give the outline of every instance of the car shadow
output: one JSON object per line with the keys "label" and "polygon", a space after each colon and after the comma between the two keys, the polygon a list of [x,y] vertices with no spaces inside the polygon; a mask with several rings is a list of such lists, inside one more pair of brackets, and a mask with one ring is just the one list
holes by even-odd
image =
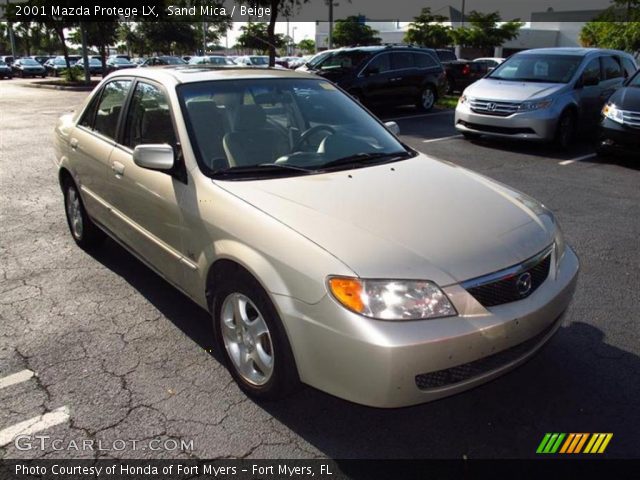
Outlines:
{"label": "car shadow", "polygon": [[637,151],[636,154],[626,153],[615,153],[605,156],[595,156],[584,160],[584,163],[589,163],[603,165],[612,165],[634,170],[640,170],[640,163],[637,158]]}
{"label": "car shadow", "polygon": [[[639,457],[640,433],[636,427],[640,422],[640,357],[607,344],[605,333],[595,326],[581,322],[573,322],[563,326],[545,347],[527,363],[510,373],[475,389],[427,404],[399,409],[377,409],[354,404],[307,387],[287,399],[277,402],[256,402],[259,406],[328,457],[338,459],[428,458],[534,458],[537,446],[546,432],[612,432],[614,436],[606,452],[607,457]],[[114,242],[110,240],[92,254],[96,260],[123,278],[178,328],[205,350],[211,351],[213,343],[208,314]],[[220,354],[214,351],[212,357],[221,362]]]}
{"label": "car shadow", "polygon": [[[590,141],[581,143],[578,139],[569,149],[565,150],[550,142],[536,142],[498,138],[480,137],[470,140],[472,144],[479,146],[502,151],[506,153],[514,153],[533,156],[561,161],[572,159],[593,153],[595,147],[594,143]],[[587,134],[581,134],[582,139]],[[588,133],[590,137],[592,133]]]}

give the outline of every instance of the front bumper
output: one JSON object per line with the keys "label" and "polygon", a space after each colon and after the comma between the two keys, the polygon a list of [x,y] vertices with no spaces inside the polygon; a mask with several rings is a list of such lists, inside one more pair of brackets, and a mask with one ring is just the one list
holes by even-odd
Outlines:
{"label": "front bumper", "polygon": [[[463,391],[488,381],[512,369],[532,356],[559,328],[561,315],[570,303],[577,279],[578,259],[569,246],[557,269],[552,268],[547,279],[530,297],[514,302],[485,309],[458,284],[443,288],[459,313],[457,317],[429,320],[399,322],[371,320],[348,311],[326,295],[318,304],[309,305],[286,296],[275,295],[274,299],[288,334],[301,380],[314,387],[347,400],[370,406],[387,408],[407,406],[431,401]],[[495,360],[500,352],[512,352],[504,358],[506,363],[492,364],[480,374],[433,388],[421,380],[425,374],[437,373],[458,367],[477,366],[477,361],[490,357]]]}
{"label": "front bumper", "polygon": [[458,104],[455,113],[454,125],[458,131],[504,138],[512,138],[537,141],[552,141],[556,135],[557,124],[560,114],[553,107],[529,112],[515,113],[508,116],[489,115],[475,112],[466,104]]}
{"label": "front bumper", "polygon": [[599,129],[598,142],[598,146],[602,149],[606,150],[619,151],[626,153],[637,153],[640,148],[640,129],[621,125],[605,117],[601,122]]}

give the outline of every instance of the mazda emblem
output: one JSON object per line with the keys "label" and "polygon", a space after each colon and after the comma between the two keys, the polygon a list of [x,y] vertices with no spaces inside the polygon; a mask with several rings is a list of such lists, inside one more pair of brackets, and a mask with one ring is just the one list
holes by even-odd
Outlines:
{"label": "mazda emblem", "polygon": [[518,292],[520,296],[524,297],[531,291],[532,285],[532,277],[529,272],[525,272],[518,277],[516,281],[516,287]]}

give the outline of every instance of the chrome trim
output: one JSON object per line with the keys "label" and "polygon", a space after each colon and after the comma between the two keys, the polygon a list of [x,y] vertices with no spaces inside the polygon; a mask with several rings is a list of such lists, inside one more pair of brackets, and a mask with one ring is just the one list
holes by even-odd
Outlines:
{"label": "chrome trim", "polygon": [[553,243],[541,252],[519,264],[507,268],[502,270],[464,281],[460,285],[466,290],[484,285],[493,283],[529,270],[537,265],[553,252],[555,243]]}
{"label": "chrome trim", "polygon": [[623,118],[623,124],[629,126],[633,128],[640,128],[640,111],[620,110]]}

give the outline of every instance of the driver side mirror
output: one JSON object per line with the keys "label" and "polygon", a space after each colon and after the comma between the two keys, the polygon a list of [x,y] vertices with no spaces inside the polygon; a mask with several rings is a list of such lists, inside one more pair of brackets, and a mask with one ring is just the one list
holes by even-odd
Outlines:
{"label": "driver side mirror", "polygon": [[400,129],[397,123],[393,121],[389,121],[384,124],[387,129],[388,130],[394,135],[398,136],[400,133]]}
{"label": "driver side mirror", "polygon": [[140,167],[151,170],[164,171],[171,170],[174,166],[175,157],[173,147],[166,144],[144,144],[136,146],[133,153],[134,163]]}

